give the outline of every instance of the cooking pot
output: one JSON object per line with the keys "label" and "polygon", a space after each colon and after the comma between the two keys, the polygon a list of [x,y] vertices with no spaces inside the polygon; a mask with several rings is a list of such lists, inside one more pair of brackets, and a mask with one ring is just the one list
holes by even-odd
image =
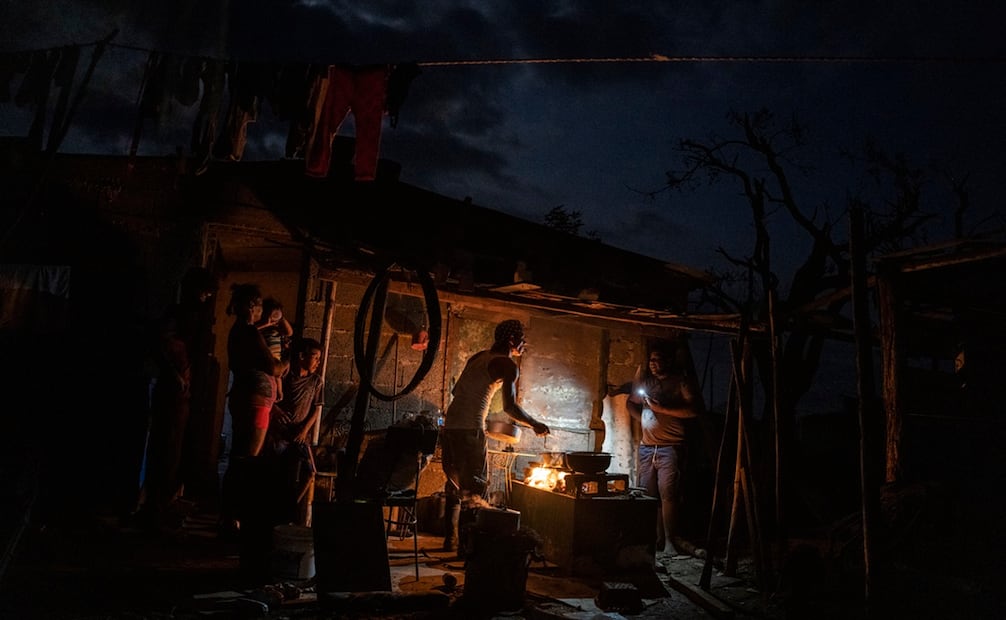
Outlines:
{"label": "cooking pot", "polygon": [[565,452],[540,452],[541,465],[542,467],[566,469]]}
{"label": "cooking pot", "polygon": [[566,452],[565,457],[566,467],[576,473],[584,473],[589,474],[604,473],[610,464],[612,456],[610,453],[598,452]]}
{"label": "cooking pot", "polygon": [[514,422],[498,420],[487,421],[486,428],[486,436],[505,443],[515,444],[519,441],[521,432],[520,427]]}

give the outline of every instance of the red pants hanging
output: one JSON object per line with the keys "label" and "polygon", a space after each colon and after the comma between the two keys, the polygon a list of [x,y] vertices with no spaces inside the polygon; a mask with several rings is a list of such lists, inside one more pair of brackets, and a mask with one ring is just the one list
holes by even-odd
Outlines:
{"label": "red pants hanging", "polygon": [[354,165],[356,181],[369,181],[375,179],[380,146],[381,128],[386,98],[388,67],[382,65],[356,68],[331,65],[328,70],[329,80],[325,100],[315,126],[315,134],[306,156],[306,174],[315,177],[327,177],[331,161],[332,141],[349,112],[353,111],[356,130]]}

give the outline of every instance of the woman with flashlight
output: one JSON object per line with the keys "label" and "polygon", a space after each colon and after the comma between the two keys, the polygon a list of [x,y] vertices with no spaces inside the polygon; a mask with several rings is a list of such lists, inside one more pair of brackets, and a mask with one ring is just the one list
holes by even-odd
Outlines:
{"label": "woman with flashlight", "polygon": [[673,555],[677,552],[673,543],[686,436],[690,425],[687,421],[699,416],[704,410],[699,387],[688,369],[688,352],[684,342],[659,341],[650,348],[647,365],[637,370],[627,404],[630,414],[640,420],[642,433],[638,453],[639,460],[637,484],[650,495],[661,499],[656,528],[656,547],[658,557]]}

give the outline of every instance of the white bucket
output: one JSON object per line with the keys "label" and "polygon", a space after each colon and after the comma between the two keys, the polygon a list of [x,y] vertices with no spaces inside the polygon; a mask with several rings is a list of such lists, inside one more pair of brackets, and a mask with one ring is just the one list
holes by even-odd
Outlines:
{"label": "white bucket", "polygon": [[273,575],[277,578],[294,579],[308,579],[315,576],[315,567],[313,537],[312,528],[298,525],[279,525],[273,529],[273,551],[271,561]]}

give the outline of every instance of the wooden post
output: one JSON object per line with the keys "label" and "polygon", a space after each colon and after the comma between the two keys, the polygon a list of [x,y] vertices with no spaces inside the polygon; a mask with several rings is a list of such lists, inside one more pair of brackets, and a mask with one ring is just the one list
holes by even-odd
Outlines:
{"label": "wooden post", "polygon": [[766,292],[768,299],[768,319],[771,371],[771,392],[770,397],[772,405],[774,456],[774,496],[775,504],[776,544],[775,565],[777,570],[781,570],[783,563],[786,537],[784,503],[783,449],[779,400],[780,393],[779,382],[778,344],[775,321],[775,289],[771,286]]}
{"label": "wooden post", "polygon": [[[321,332],[321,336],[322,354],[320,367],[318,371],[323,379],[327,382],[327,370],[333,326],[337,283],[333,281],[321,281],[326,283],[327,292],[325,304],[325,309]],[[319,404],[317,417],[316,417],[312,441],[313,445],[318,445],[320,437],[321,423],[322,416],[320,412],[321,407]]]}
{"label": "wooden post", "polygon": [[757,582],[763,594],[766,593],[763,565],[763,557],[761,551],[762,542],[758,520],[756,516],[757,507],[752,498],[753,494],[752,490],[754,483],[750,471],[747,467],[741,466],[741,490],[744,496],[745,513],[749,536],[750,549],[752,556]]}
{"label": "wooden post", "polygon": [[749,435],[745,426],[742,440],[744,445],[743,454],[743,467],[745,475],[742,479],[742,490],[744,494],[752,557],[756,574],[756,578],[764,595],[767,591],[765,573],[765,560],[763,551],[764,547],[760,517],[757,487],[753,473],[754,468],[751,459],[751,451]]}
{"label": "wooden post", "polygon": [[706,557],[704,561],[702,573],[700,577],[699,586],[705,590],[709,590],[711,586],[711,577],[714,553],[713,541],[714,537],[714,526],[719,496],[721,492],[720,487],[726,449],[727,438],[730,431],[730,424],[732,413],[737,408],[737,396],[736,377],[731,369],[731,377],[728,383],[728,389],[724,420],[717,456],[711,506],[706,538]]}
{"label": "wooden post", "polygon": [[735,575],[737,562],[734,550],[734,541],[741,495],[743,491],[741,484],[743,474],[744,422],[747,414],[749,402],[748,396],[749,392],[745,360],[748,353],[748,340],[746,336],[734,344],[731,358],[738,388],[737,441],[735,457],[734,492],[728,531],[724,569],[724,574]]}
{"label": "wooden post", "polygon": [[878,304],[879,308],[882,370],[882,394],[886,426],[885,467],[884,483],[891,484],[899,482],[902,476],[902,465],[901,460],[902,420],[900,404],[900,387],[899,374],[903,352],[898,334],[899,315],[896,283],[891,274],[878,276]]}
{"label": "wooden post", "polygon": [[733,496],[728,531],[724,569],[724,574],[732,576],[736,574],[737,562],[735,551],[735,538],[740,504],[742,489],[742,455],[743,443],[741,439],[743,432],[744,418],[742,409],[739,409],[737,424],[737,441],[735,455],[735,465],[733,485]]}
{"label": "wooden post", "polygon": [[873,522],[878,506],[874,506],[877,489],[873,482],[872,466],[873,462],[871,432],[873,418],[871,414],[874,395],[872,360],[872,331],[867,298],[866,257],[862,248],[864,233],[863,213],[859,207],[853,207],[850,211],[850,233],[849,250],[852,268],[851,283],[855,335],[859,424],[861,497],[864,573],[864,602],[869,610],[872,576],[871,570]]}

